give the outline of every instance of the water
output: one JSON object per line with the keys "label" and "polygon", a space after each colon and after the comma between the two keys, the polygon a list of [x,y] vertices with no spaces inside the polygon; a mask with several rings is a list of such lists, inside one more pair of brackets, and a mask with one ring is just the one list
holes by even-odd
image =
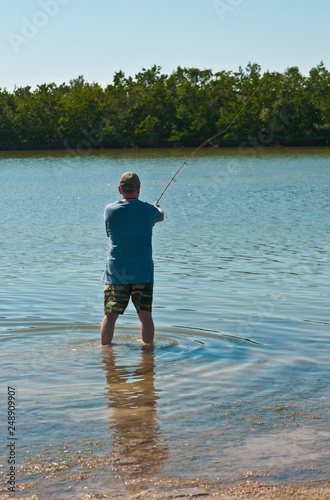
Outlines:
{"label": "water", "polygon": [[[155,346],[150,350],[141,349],[138,321],[132,304],[118,321],[113,346],[100,347],[99,329],[103,314],[103,285],[100,281],[106,260],[107,242],[103,219],[104,206],[118,198],[117,186],[120,175],[129,169],[138,172],[142,182],[141,199],[154,202],[190,150],[104,151],[84,156],[66,152],[2,152],[0,158],[1,207],[0,316],[1,407],[7,409],[7,385],[16,390],[16,487],[20,495],[35,493],[42,498],[82,498],[83,493],[126,495],[138,493],[148,484],[165,485],[172,481],[233,481],[250,477],[279,482],[324,481],[329,475],[329,256],[329,223],[330,151],[321,149],[260,151],[203,150],[183,168],[160,202],[167,219],[154,227],[155,290],[154,294]],[[2,490],[7,491],[8,450],[4,444],[1,454]],[[2,418],[1,443],[8,443],[5,411]]]}

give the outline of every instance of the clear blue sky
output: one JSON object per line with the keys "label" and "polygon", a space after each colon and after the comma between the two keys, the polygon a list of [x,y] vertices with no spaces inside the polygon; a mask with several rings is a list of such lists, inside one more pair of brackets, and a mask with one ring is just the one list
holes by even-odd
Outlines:
{"label": "clear blue sky", "polygon": [[60,84],[81,75],[90,82],[94,81],[104,85],[111,83],[115,72],[121,70],[132,77],[144,67],[148,68],[155,64],[162,66],[163,72],[169,74],[179,65],[187,67],[210,68],[215,72],[222,70],[237,70],[239,66],[245,67],[249,61],[259,63],[263,71],[267,70],[283,72],[288,66],[298,66],[304,75],[322,60],[330,70],[330,0],[324,0],[95,0],[15,0],[2,2],[0,23],[1,31],[1,60],[0,87],[12,90],[15,84],[21,86],[54,82]]}

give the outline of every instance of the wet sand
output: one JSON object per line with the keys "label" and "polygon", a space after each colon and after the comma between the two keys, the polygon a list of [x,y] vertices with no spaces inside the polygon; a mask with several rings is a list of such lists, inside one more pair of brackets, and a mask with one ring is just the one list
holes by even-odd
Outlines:
{"label": "wet sand", "polygon": [[[330,477],[319,486],[306,485],[276,484],[249,480],[228,485],[223,485],[220,483],[208,483],[197,481],[156,480],[155,482],[147,482],[142,479],[138,481],[134,480],[134,484],[126,484],[127,491],[123,492],[116,491],[116,492],[109,491],[102,494],[98,493],[97,494],[86,492],[68,494],[64,496],[49,495],[43,496],[33,495],[27,496],[24,493],[16,492],[15,498],[23,498],[26,500],[43,500],[47,498],[66,498],[82,500],[95,499],[124,499],[128,500],[147,499],[156,499],[156,500],[176,498],[181,499],[201,498],[207,500],[252,500],[256,499],[273,500],[285,500],[289,499],[298,500],[328,500],[330,497]],[[0,494],[0,500],[12,500],[13,494]]]}

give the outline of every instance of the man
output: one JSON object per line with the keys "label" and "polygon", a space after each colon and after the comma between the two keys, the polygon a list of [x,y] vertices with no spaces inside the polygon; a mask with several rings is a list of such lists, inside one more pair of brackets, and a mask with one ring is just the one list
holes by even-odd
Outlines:
{"label": "man", "polygon": [[153,205],[139,200],[140,188],[140,179],[134,172],[126,172],[121,176],[118,189],[123,199],[107,206],[104,213],[106,229],[109,240],[108,258],[106,268],[103,277],[105,283],[104,296],[104,316],[101,327],[101,344],[106,345],[111,343],[113,336],[115,323],[119,314],[123,314],[131,296],[141,324],[141,334],[143,343],[152,343],[154,336],[154,325],[152,317],[152,305],[154,270],[152,255],[152,229],[155,223],[164,220],[164,213],[157,204]]}

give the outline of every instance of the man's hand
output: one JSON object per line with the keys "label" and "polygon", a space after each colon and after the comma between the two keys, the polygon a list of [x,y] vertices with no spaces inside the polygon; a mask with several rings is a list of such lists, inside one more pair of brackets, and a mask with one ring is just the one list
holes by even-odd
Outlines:
{"label": "man's hand", "polygon": [[163,215],[163,218],[160,220],[164,220],[164,211],[162,210],[157,202],[155,202],[154,205]]}

